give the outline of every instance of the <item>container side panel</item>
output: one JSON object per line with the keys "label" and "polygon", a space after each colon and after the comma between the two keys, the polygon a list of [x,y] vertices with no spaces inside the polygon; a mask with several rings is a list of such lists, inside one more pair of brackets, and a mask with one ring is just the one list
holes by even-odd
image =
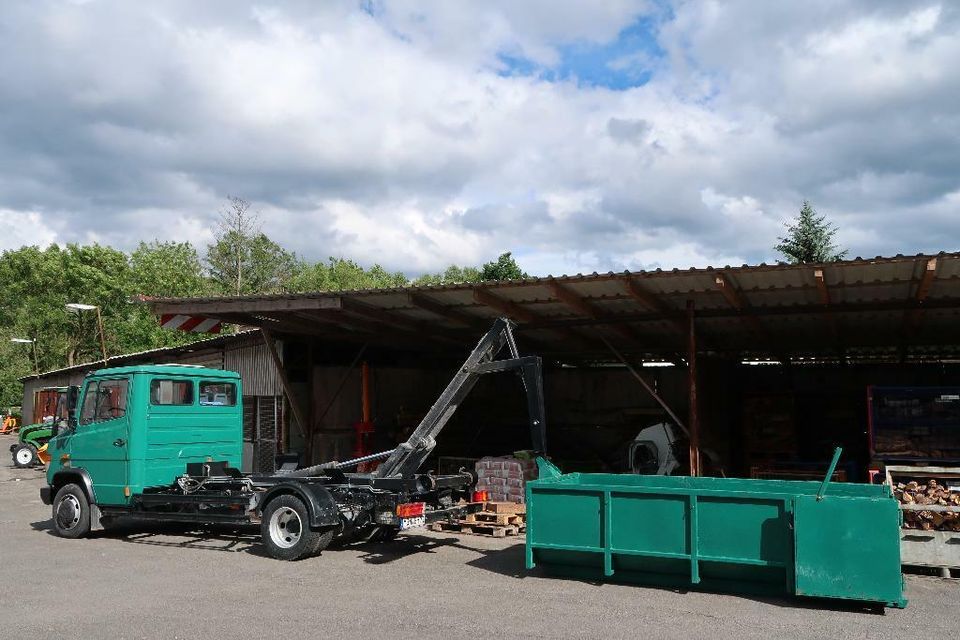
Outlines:
{"label": "container side panel", "polygon": [[601,510],[602,494],[596,493],[573,491],[533,489],[533,493],[536,513],[536,518],[528,524],[528,536],[533,543],[596,548],[602,548]]}
{"label": "container side panel", "polygon": [[795,504],[796,565],[795,590],[798,595],[852,599],[902,606],[907,602],[903,599],[899,539],[899,513],[896,501],[892,499],[854,499],[828,496],[821,501],[805,496],[798,497]]}
{"label": "container side panel", "polygon": [[689,554],[689,545],[687,530],[687,498],[683,496],[668,496],[640,493],[612,493],[611,498],[611,545],[614,549],[642,552]]}
{"label": "container side panel", "polygon": [[792,560],[791,532],[782,501],[728,497],[699,497],[699,553],[702,558],[708,559],[771,563],[783,565]]}

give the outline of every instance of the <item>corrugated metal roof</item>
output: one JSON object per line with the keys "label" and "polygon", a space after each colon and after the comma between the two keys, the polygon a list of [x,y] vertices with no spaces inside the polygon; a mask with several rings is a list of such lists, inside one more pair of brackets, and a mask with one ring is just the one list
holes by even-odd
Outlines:
{"label": "corrugated metal roof", "polygon": [[[246,330],[231,334],[225,334],[210,338],[203,339],[183,345],[172,347],[163,347],[107,357],[106,367],[115,367],[146,358],[154,360],[159,356],[180,354],[219,347],[232,342],[243,343],[249,340],[257,332],[252,330]],[[19,378],[21,382],[80,372],[93,368],[102,368],[103,364],[103,360],[82,363]]]}
{"label": "corrugated metal roof", "polygon": [[147,300],[157,313],[197,313],[289,333],[312,334],[331,339],[361,340],[414,348],[472,341],[483,324],[502,314],[517,320],[521,334],[538,352],[602,357],[605,352],[599,333],[625,351],[648,357],[668,357],[684,349],[687,302],[694,306],[699,343],[706,351],[731,352],[747,357],[820,356],[886,351],[950,354],[958,351],[956,323],[960,305],[960,253],[883,257],[819,264],[790,265],[784,264],[540,277],[509,281],[240,297]]}

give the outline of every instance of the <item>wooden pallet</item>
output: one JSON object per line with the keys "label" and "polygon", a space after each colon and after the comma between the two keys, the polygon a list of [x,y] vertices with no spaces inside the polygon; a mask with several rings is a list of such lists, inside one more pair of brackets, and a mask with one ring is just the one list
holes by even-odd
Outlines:
{"label": "wooden pallet", "polygon": [[510,525],[514,525],[519,526],[525,524],[525,519],[524,514],[494,513],[494,512],[481,511],[469,514],[461,521],[479,523],[492,524],[501,526]]}
{"label": "wooden pallet", "polygon": [[479,511],[489,512],[499,514],[526,514],[526,505],[524,504],[509,502],[484,502],[482,503],[473,503],[476,504],[481,505]]}
{"label": "wooden pallet", "polygon": [[480,535],[498,538],[510,536],[516,536],[525,531],[525,524],[523,527],[516,525],[500,525],[493,523],[461,520],[459,521],[439,521],[431,524],[430,529],[434,531],[452,531],[475,535]]}

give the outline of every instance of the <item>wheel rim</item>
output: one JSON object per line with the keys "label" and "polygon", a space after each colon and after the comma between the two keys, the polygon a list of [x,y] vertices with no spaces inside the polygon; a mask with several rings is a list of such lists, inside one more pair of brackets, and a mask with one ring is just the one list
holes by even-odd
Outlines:
{"label": "wheel rim", "polygon": [[58,504],[57,513],[57,521],[59,526],[64,530],[70,530],[77,526],[80,520],[81,512],[81,508],[79,500],[74,495],[65,495]]}
{"label": "wheel rim", "polygon": [[300,539],[302,531],[302,525],[301,520],[297,512],[293,509],[289,507],[281,507],[274,512],[270,518],[269,529],[270,536],[273,543],[282,548],[290,548],[296,545]]}
{"label": "wheel rim", "polygon": [[32,461],[33,455],[29,449],[25,448],[22,448],[16,451],[16,459],[18,463],[24,465],[28,464]]}

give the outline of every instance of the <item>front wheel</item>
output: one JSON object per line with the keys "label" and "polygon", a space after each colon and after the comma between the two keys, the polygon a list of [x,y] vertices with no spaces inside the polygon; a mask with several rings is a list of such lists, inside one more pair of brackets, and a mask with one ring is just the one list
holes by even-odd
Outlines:
{"label": "front wheel", "polygon": [[90,529],[90,505],[86,495],[80,486],[70,483],[58,490],[52,504],[52,510],[54,531],[58,536],[66,538],[80,538],[86,535]]}
{"label": "front wheel", "polygon": [[271,557],[282,560],[297,560],[309,557],[318,553],[328,545],[334,536],[334,530],[316,531],[309,527],[309,512],[301,499],[293,495],[280,495],[269,502],[262,512],[261,533],[262,541]]}
{"label": "front wheel", "polygon": [[12,454],[14,466],[18,468],[28,468],[33,466],[37,460],[37,450],[32,444],[20,444],[14,448]]}

